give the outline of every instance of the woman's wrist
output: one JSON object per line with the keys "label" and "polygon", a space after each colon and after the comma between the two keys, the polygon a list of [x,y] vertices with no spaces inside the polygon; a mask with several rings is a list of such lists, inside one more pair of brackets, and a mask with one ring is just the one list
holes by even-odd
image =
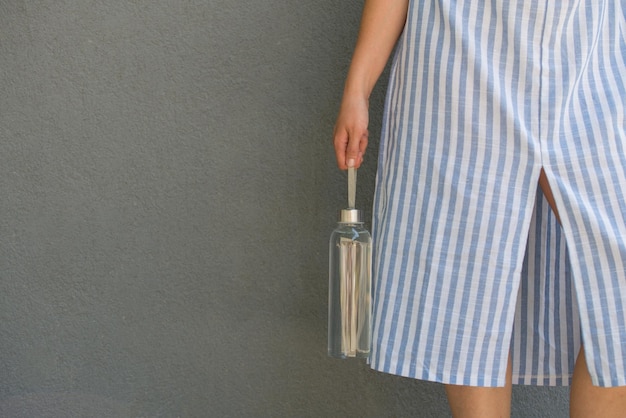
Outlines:
{"label": "woman's wrist", "polygon": [[354,81],[349,78],[346,83],[344,89],[343,96],[344,100],[361,100],[368,101],[371,93],[372,88],[366,82],[362,81]]}

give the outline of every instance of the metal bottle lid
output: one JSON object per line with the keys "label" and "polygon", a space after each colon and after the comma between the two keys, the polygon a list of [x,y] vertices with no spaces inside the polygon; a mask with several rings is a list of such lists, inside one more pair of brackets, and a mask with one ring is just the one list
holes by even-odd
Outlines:
{"label": "metal bottle lid", "polygon": [[361,210],[356,209],[352,208],[342,209],[340,212],[340,218],[339,223],[363,223]]}

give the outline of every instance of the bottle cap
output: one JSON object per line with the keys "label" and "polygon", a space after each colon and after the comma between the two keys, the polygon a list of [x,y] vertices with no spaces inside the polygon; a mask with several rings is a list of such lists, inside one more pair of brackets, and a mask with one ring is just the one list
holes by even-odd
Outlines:
{"label": "bottle cap", "polygon": [[340,218],[339,223],[363,223],[361,210],[356,209],[352,208],[342,209],[340,212]]}

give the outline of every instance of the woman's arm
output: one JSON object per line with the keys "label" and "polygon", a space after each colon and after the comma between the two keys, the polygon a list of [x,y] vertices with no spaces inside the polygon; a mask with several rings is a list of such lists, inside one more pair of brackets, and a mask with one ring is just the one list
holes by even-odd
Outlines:
{"label": "woman's arm", "polygon": [[380,76],[405,24],[408,6],[408,0],[366,0],[361,21],[361,25],[354,53],[346,81],[341,105],[334,132],[334,144],[338,167],[346,170],[350,164],[358,168],[362,163],[368,139],[368,116],[369,98],[375,84]]}

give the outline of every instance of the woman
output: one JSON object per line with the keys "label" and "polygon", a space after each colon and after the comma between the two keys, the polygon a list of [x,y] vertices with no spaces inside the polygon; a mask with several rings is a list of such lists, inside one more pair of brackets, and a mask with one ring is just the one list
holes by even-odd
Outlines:
{"label": "woman", "polygon": [[444,383],[454,417],[509,416],[512,383],[572,384],[570,410],[573,417],[624,416],[626,406],[626,6],[619,0],[536,1],[520,0],[367,0],[334,134],[338,168],[361,165],[368,140],[368,98],[395,46],[382,129],[373,221],[375,299],[372,368],[385,372]]}

